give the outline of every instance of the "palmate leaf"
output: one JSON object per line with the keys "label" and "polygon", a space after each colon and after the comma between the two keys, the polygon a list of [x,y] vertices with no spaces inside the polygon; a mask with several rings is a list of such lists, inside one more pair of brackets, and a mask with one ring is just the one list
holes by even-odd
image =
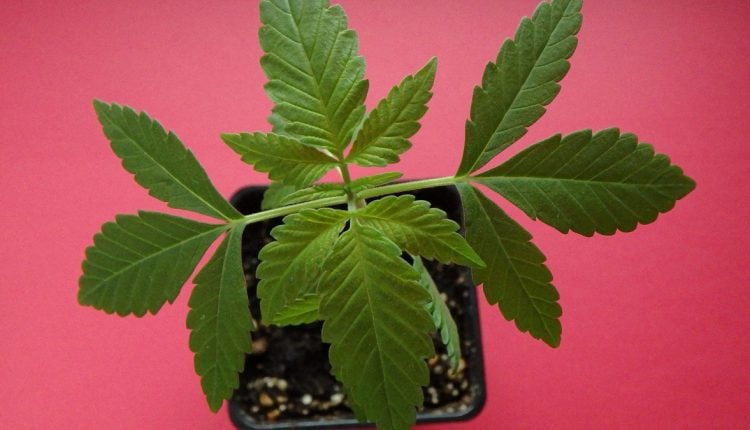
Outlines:
{"label": "palmate leaf", "polygon": [[262,249],[259,255],[261,262],[256,271],[256,275],[260,280],[258,287],[258,295],[261,300],[261,315],[265,323],[283,325],[308,323],[317,320],[319,299],[316,289],[323,263],[348,218],[346,211],[325,208],[316,210],[308,209],[284,218],[283,224],[273,229],[271,233],[275,240],[271,242]]}
{"label": "palmate leaf", "polygon": [[215,412],[219,410],[224,400],[230,398],[235,388],[239,386],[239,373],[244,368],[245,356],[251,350],[249,333],[254,327],[248,309],[248,300],[241,256],[242,228],[236,227],[231,230],[209,261],[194,279],[195,287],[189,299],[190,310],[187,317],[187,327],[191,330],[189,344],[190,348],[195,354],[194,362],[196,373],[201,376],[201,384],[211,410]]}
{"label": "palmate leaf", "polygon": [[78,299],[80,303],[111,313],[115,312],[122,316],[130,314],[142,317],[147,311],[154,314],[167,302],[172,303],[209,246],[227,227],[223,225],[211,225],[165,214],[140,211],[138,215],[117,215],[116,221],[103,224],[101,233],[94,235],[94,245],[86,249],[86,259],[83,263],[83,273],[79,281]]}
{"label": "palmate leaf", "polygon": [[401,249],[374,228],[353,221],[350,228],[339,237],[324,267],[324,273],[319,285],[321,300],[320,314],[324,322],[322,335],[324,341],[331,344],[329,355],[333,373],[342,382],[353,401],[368,420],[375,422],[380,430],[406,430],[416,421],[416,408],[422,404],[423,398],[421,387],[429,382],[429,372],[424,360],[435,353],[429,333],[433,330],[433,323],[425,306],[430,300],[430,294],[419,285],[419,275],[401,256]]}
{"label": "palmate leaf", "polygon": [[299,188],[304,187],[316,181],[326,173],[337,165],[337,160],[315,148],[304,145],[295,139],[274,134],[256,133],[241,133],[239,134],[222,134],[221,138],[228,146],[241,156],[243,161],[252,165],[257,172],[269,173],[269,178]]}
{"label": "palmate leaf", "polygon": [[445,263],[456,263],[476,267],[483,267],[483,261],[458,232],[459,225],[446,217],[445,213],[439,209],[431,208],[427,201],[416,201],[413,195],[403,195],[401,196],[388,196],[371,202],[364,208],[356,212],[356,216],[361,222],[374,227],[383,233],[400,247],[412,254],[417,255],[430,259],[436,259]]}
{"label": "palmate leaf", "polygon": [[551,4],[544,2],[538,7],[531,19],[525,18],[521,23],[513,40],[506,40],[499,53],[495,63],[489,63],[484,72],[481,87],[475,87],[472,103],[470,119],[466,124],[466,132],[464,152],[457,176],[464,176],[479,169],[500,152],[522,137],[527,131],[527,127],[537,121],[546,111],[545,106],[551,102],[560,90],[559,82],[568,71],[570,66],[568,60],[572,55],[577,45],[576,35],[581,25],[581,0],[553,0]]}
{"label": "palmate leaf", "polygon": [[208,178],[205,171],[192,154],[172,132],[167,133],[157,121],[151,119],[143,112],[137,113],[130,108],[114,104],[109,105],[95,99],[94,106],[99,120],[115,154],[122,159],[122,165],[129,172],[135,175],[136,182],[148,190],[150,195],[167,203],[169,207],[185,209],[220,219],[237,219],[243,217],[218,192]]}
{"label": "palmate leaf", "polygon": [[558,134],[523,151],[505,163],[474,178],[513,202],[533,219],[537,218],[563,232],[573,231],[589,237],[595,233],[612,234],[618,231],[632,231],[637,225],[653,222],[659,214],[670,210],[677,200],[688,194],[695,186],[694,181],[684,175],[679,167],[672,165],[665,155],[655,154],[651,145],[639,143],[633,134],[622,134],[616,129],[608,129],[594,135],[588,130],[572,134],[563,138]]}
{"label": "palmate leaf", "polygon": [[274,127],[274,132],[298,138],[305,144],[327,148],[335,154],[341,154],[364,116],[364,102],[369,84],[363,77],[365,68],[363,59],[357,55],[358,43],[355,32],[348,29],[346,17],[340,6],[328,7],[328,0],[263,0],[260,4],[262,27],[259,34],[261,46],[265,53],[260,63],[269,80],[265,87],[268,94],[275,104],[270,120]]}
{"label": "palmate leaf", "polygon": [[420,274],[420,285],[431,294],[431,302],[426,306],[432,317],[434,325],[437,330],[444,345],[451,364],[452,369],[458,369],[461,356],[460,339],[458,329],[447,305],[443,299],[439,290],[432,277],[419,256],[412,256],[414,269]]}
{"label": "palmate leaf", "polygon": [[542,340],[551,346],[556,347],[560,345],[561,325],[559,321],[562,311],[558,303],[559,295],[551,283],[552,275],[544,264],[546,258],[531,241],[531,235],[508,216],[505,212],[469,184],[459,184],[459,190],[464,208],[467,240],[471,245],[487,263],[486,268],[472,268],[472,276],[477,283],[482,283],[486,298],[490,304],[498,304],[503,316],[509,321],[513,320],[520,331],[529,333],[535,338]]}
{"label": "palmate leaf", "polygon": [[416,74],[408,76],[397,86],[390,90],[386,98],[380,101],[376,107],[366,118],[347,157],[348,162],[366,166],[385,166],[390,163],[395,163],[399,161],[399,156],[411,147],[409,140],[420,128],[419,120],[427,111],[427,103],[432,97],[431,89],[434,82],[437,61],[434,57]]}

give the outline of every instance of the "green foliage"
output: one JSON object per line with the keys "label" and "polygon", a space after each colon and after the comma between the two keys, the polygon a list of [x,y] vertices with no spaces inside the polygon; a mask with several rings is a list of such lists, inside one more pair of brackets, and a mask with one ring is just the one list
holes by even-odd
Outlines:
{"label": "green foliage", "polygon": [[349,187],[353,192],[357,193],[364,190],[376,187],[390,183],[399,179],[404,175],[398,172],[387,172],[385,173],[377,174],[369,176],[365,176],[352,180]]}
{"label": "green foliage", "polygon": [[374,421],[381,430],[408,429],[415,419],[415,407],[420,406],[423,400],[421,387],[429,382],[429,373],[424,359],[435,354],[429,334],[434,326],[425,306],[430,300],[429,293],[419,285],[420,276],[401,256],[401,248],[383,236],[377,229],[355,222],[337,241],[324,266],[324,273],[319,286],[321,297],[320,315],[324,321],[322,336],[325,342],[331,343],[329,355],[333,373],[348,387],[348,393],[369,420]]}
{"label": "green foliage", "polygon": [[303,145],[298,140],[274,134],[254,133],[241,133],[239,134],[222,134],[222,138],[226,144],[242,157],[242,160],[252,165],[257,171],[268,173],[269,178],[296,187],[304,187],[318,180],[328,171],[336,166],[337,160],[313,147]]}
{"label": "green foliage", "polygon": [[351,181],[348,186],[344,184],[330,183],[317,184],[313,186],[294,191],[285,196],[281,200],[281,204],[292,204],[331,197],[346,195],[347,189],[356,194],[365,190],[389,183],[400,178],[403,174],[395,172],[390,172],[357,178]]}
{"label": "green foliage", "polygon": [[460,338],[457,326],[435,282],[419,256],[413,256],[413,265],[415,269],[420,275],[420,283],[424,289],[430,293],[431,299],[427,306],[427,308],[431,315],[435,326],[446,349],[453,370],[458,369],[461,355]]}
{"label": "green foliage", "polygon": [[590,130],[575,133],[563,138],[558,135],[532,146],[498,167],[476,177],[476,181],[485,185],[512,201],[532,218],[537,218],[565,233],[569,230],[588,236],[598,233],[613,234],[617,231],[632,231],[639,224],[654,222],[658,214],[671,210],[676,201],[694,189],[695,183],[683,174],[679,167],[671,165],[667,156],[655,154],[651,145],[639,143],[633,134],[621,135],[617,129],[608,129],[593,135]]}
{"label": "green foliage", "polygon": [[346,196],[346,188],[343,184],[333,183],[323,183],[296,190],[282,197],[280,201],[280,205],[285,205],[294,204],[317,200],[330,197],[342,196]]}
{"label": "green foliage", "polygon": [[261,210],[265,211],[279,207],[284,205],[285,200],[292,194],[298,190],[295,186],[287,185],[282,182],[274,181],[268,187],[263,194],[263,197],[261,203]]}
{"label": "green foliage", "polygon": [[[512,40],[507,40],[474,91],[462,160],[455,176],[394,183],[403,174],[389,171],[352,179],[349,166],[380,167],[397,162],[407,149],[431,98],[437,63],[435,59],[394,87],[367,116],[364,103],[368,88],[357,40],[340,6],[329,6],[328,0],[261,0],[260,44],[265,53],[260,63],[269,80],[265,88],[274,105],[270,119],[274,132],[222,134],[222,139],[248,163],[271,179],[259,212],[242,216],[219,194],[200,165],[178,138],[146,115],[126,107],[95,101],[93,105],[113,150],[138,183],[169,206],[221,219],[222,224],[209,224],[155,212],[119,216],[104,225],[86,252],[78,295],[79,303],[119,315],[155,313],[167,302],[172,303],[210,245],[225,232],[225,238],[195,278],[187,322],[196,369],[210,408],[216,412],[237,386],[254,323],[249,315],[242,258],[242,232],[247,224],[283,217],[283,223],[272,230],[273,240],[260,251],[257,273],[262,321],[272,324],[301,324],[323,319],[323,341],[330,343],[330,362],[358,418],[375,422],[380,429],[403,430],[412,426],[429,376],[425,359],[435,354],[430,333],[437,331],[455,368],[461,355],[457,326],[421,259],[471,266],[473,280],[483,285],[485,297],[520,329],[556,348],[560,343],[562,309],[542,252],[531,242],[532,236],[480,190],[486,188],[503,196],[530,216],[565,232],[612,234],[654,221],[693,189],[696,184],[665,156],[617,129],[556,135],[483,172],[476,173],[524,135],[560,91],[560,81],[568,71],[582,20],[580,0],[554,0],[542,3],[530,19],[524,19]],[[437,185],[457,185],[463,204],[466,231],[436,208],[405,193]],[[340,183],[319,183],[330,169],[342,174]],[[408,263],[404,253],[412,254],[413,265]]]}
{"label": "green foliage", "polygon": [[369,83],[363,79],[365,66],[362,58],[357,55],[358,41],[355,32],[347,28],[346,16],[340,6],[328,7],[328,0],[263,0],[260,4],[262,27],[259,34],[260,44],[265,53],[260,63],[269,80],[265,87],[267,93],[275,103],[270,121],[274,127],[274,132],[298,138],[305,144],[325,148],[336,154],[342,153],[362,120],[365,110],[364,103]]}
{"label": "green foliage", "polygon": [[167,302],[172,303],[210,244],[225,230],[224,226],[206,224],[155,212],[140,212],[136,215],[118,215],[115,221],[104,224],[101,232],[94,236],[94,245],[86,249],[86,258],[83,264],[83,274],[80,279],[78,299],[81,304],[92,306],[108,313],[115,312],[122,316],[130,314],[142,317],[147,311],[155,314]]}
{"label": "green foliage", "polygon": [[523,18],[513,40],[509,39],[504,42],[495,62],[486,66],[481,87],[475,88],[471,106],[471,118],[466,124],[466,137],[463,156],[457,175],[463,177],[481,168],[496,155],[526,134],[528,127],[539,119],[546,111],[545,107],[556,97],[560,90],[559,82],[569,70],[569,60],[577,45],[576,35],[581,26],[581,0],[555,0],[550,3],[541,3],[531,19]]}
{"label": "green foliage", "polygon": [[531,241],[531,235],[471,185],[461,184],[459,190],[463,201],[468,242],[487,263],[486,267],[471,270],[475,282],[483,284],[485,295],[489,304],[498,304],[503,316],[508,320],[514,320],[519,331],[526,332],[554,347],[560,346],[561,325],[559,321],[562,311],[558,303],[559,295],[551,283],[552,275],[544,264],[545,257]]}
{"label": "green foliage", "polygon": [[213,256],[194,279],[196,285],[189,299],[190,312],[187,317],[187,326],[191,331],[189,344],[191,349],[195,354],[195,369],[197,374],[201,376],[201,384],[212,412],[218,411],[223,403],[239,385],[238,373],[244,368],[245,355],[251,351],[248,333],[254,328],[248,309],[248,299],[241,256],[242,228],[232,228]]}
{"label": "green foliage", "polygon": [[435,258],[442,262],[449,263],[453,262],[476,267],[484,266],[482,260],[457,231],[460,227],[454,221],[447,219],[444,212],[438,209],[430,208],[429,203],[425,201],[416,201],[413,195],[403,195],[401,196],[388,196],[373,202],[363,209],[355,213],[357,219],[378,229],[401,248],[412,254],[422,256],[431,259]]}
{"label": "green foliage", "polygon": [[258,287],[258,295],[261,300],[261,314],[264,322],[281,325],[309,323],[318,319],[318,307],[317,282],[321,274],[321,267],[349,215],[344,211],[324,208],[316,210],[309,209],[286,217],[283,224],[272,231],[273,241],[264,247],[259,254],[260,263],[255,274],[260,280]]}
{"label": "green foliage", "polygon": [[366,166],[385,166],[399,161],[399,155],[411,147],[409,140],[420,128],[418,121],[427,111],[426,103],[431,99],[432,95],[431,89],[434,82],[437,61],[434,57],[418,72],[405,78],[399,86],[393,88],[389,93],[366,118],[347,158],[348,162]]}
{"label": "green foliage", "polygon": [[109,138],[113,152],[121,159],[123,167],[135,176],[137,183],[149,190],[149,194],[175,208],[185,209],[220,219],[236,219],[242,217],[230,204],[225,201],[211,183],[202,167],[192,154],[172,132],[167,133],[158,122],[151,119],[143,111],[139,114],[128,107],[123,107],[116,104],[108,105],[96,99],[94,106],[105,135]]}

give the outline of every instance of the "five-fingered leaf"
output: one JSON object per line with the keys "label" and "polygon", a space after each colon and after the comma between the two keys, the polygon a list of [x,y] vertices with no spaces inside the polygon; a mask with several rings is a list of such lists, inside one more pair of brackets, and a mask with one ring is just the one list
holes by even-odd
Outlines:
{"label": "five-fingered leaf", "polygon": [[340,6],[328,7],[328,0],[264,0],[260,3],[262,27],[259,34],[260,42],[265,54],[261,60],[261,65],[269,80],[265,87],[268,94],[275,104],[270,120],[274,127],[274,132],[298,138],[305,144],[327,148],[335,154],[342,154],[364,116],[364,102],[369,85],[363,78],[365,66],[364,61],[357,53],[358,41],[355,32],[348,29],[346,17]]}
{"label": "five-fingered leaf", "polygon": [[620,134],[618,129],[608,129],[593,135],[590,130],[575,133],[563,138],[558,134],[525,150],[498,167],[479,175],[474,179],[506,197],[534,219],[539,219],[564,233],[571,230],[589,237],[595,233],[612,234],[618,231],[631,231],[638,225],[653,222],[659,214],[670,210],[678,200],[694,189],[695,183],[683,174],[680,168],[671,164],[665,155],[655,154],[651,145],[639,143],[633,134]]}
{"label": "five-fingered leaf", "polygon": [[272,234],[275,240],[271,242],[262,249],[259,255],[261,262],[255,274],[260,280],[258,287],[258,294],[261,300],[261,313],[263,322],[282,325],[307,323],[317,320],[319,299],[316,288],[323,263],[348,218],[348,212],[326,208],[317,210],[306,210],[284,218],[283,224],[273,229]]}
{"label": "five-fingered leaf", "polygon": [[248,300],[241,256],[242,227],[235,227],[228,234],[209,261],[194,279],[195,287],[189,299],[190,312],[187,317],[187,327],[191,330],[189,344],[195,355],[194,361],[196,373],[201,376],[201,384],[211,410],[215,412],[219,410],[224,400],[230,397],[239,384],[239,373],[244,367],[245,355],[250,352],[250,331],[254,329],[248,309]]}
{"label": "five-fingered leaf", "polygon": [[137,113],[130,108],[114,104],[109,105],[96,99],[94,106],[100,122],[115,154],[122,159],[122,165],[129,172],[135,175],[137,183],[149,190],[149,194],[175,208],[185,209],[220,219],[236,219],[242,217],[218,192],[208,178],[205,171],[192,154],[172,132],[167,133],[157,121],[151,119],[143,112]]}
{"label": "five-fingered leaf", "polygon": [[142,317],[147,311],[154,314],[167,302],[172,303],[209,246],[227,228],[222,225],[211,225],[165,214],[140,211],[138,215],[117,215],[116,221],[103,224],[101,233],[94,235],[94,245],[86,249],[86,259],[83,263],[83,274],[79,281],[78,299],[81,304],[95,307],[109,313],[115,312],[123,316],[131,313]]}
{"label": "five-fingered leaf", "polygon": [[395,163],[399,161],[399,156],[411,147],[409,140],[420,128],[419,121],[428,109],[426,105],[432,96],[431,88],[434,82],[437,61],[434,57],[416,74],[408,76],[397,86],[392,89],[389,93],[366,118],[347,157],[347,161],[365,166],[385,166],[390,163]]}
{"label": "five-fingered leaf", "polygon": [[445,263],[456,263],[476,267],[483,267],[483,261],[458,232],[459,225],[446,217],[445,212],[431,207],[427,201],[416,201],[413,195],[403,195],[401,196],[388,196],[372,202],[356,213],[356,217],[362,222],[372,226],[381,231],[391,240],[409,253],[431,259],[436,259]]}
{"label": "five-fingered leaf", "polygon": [[226,144],[242,157],[242,160],[254,167],[256,171],[268,173],[270,179],[300,188],[308,185],[316,181],[337,164],[335,159],[316,148],[304,145],[297,140],[275,134],[253,133],[243,133],[239,134],[222,134],[222,138]]}
{"label": "five-fingered leaf", "polygon": [[481,86],[475,88],[472,102],[470,119],[467,123],[463,157],[458,172],[458,176],[465,176],[481,168],[496,155],[526,134],[528,127],[539,119],[545,112],[545,106],[551,102],[560,90],[559,82],[568,71],[570,66],[568,60],[572,55],[577,45],[576,35],[581,25],[581,0],[553,0],[551,4],[544,2],[538,7],[531,19],[525,18],[521,23],[513,40],[506,40],[501,49],[495,62],[486,65]]}
{"label": "five-fingered leaf", "polygon": [[319,285],[321,300],[320,314],[323,320],[323,340],[331,344],[329,355],[333,373],[344,383],[346,390],[368,420],[374,421],[381,430],[406,430],[415,422],[416,414],[415,408],[422,404],[423,398],[421,387],[429,382],[429,372],[424,360],[435,353],[429,333],[434,330],[433,323],[425,306],[430,300],[430,294],[419,285],[419,274],[401,256],[401,249],[375,229],[353,220],[350,228],[339,237],[324,267],[324,272]]}
{"label": "five-fingered leaf", "polygon": [[420,283],[424,289],[430,293],[431,300],[427,307],[432,317],[435,326],[446,349],[453,370],[458,369],[461,356],[460,339],[457,325],[435,282],[419,256],[412,256],[414,269],[420,273]]}
{"label": "five-fingered leaf", "polygon": [[508,216],[505,212],[470,185],[460,184],[459,189],[464,207],[466,227],[466,236],[469,243],[487,263],[486,268],[472,268],[472,275],[476,283],[483,283],[485,295],[490,304],[498,304],[503,316],[508,320],[514,320],[519,330],[523,332],[527,331],[534,337],[542,340],[551,346],[556,347],[560,344],[561,326],[559,321],[562,311],[558,303],[559,295],[551,283],[552,275],[544,264],[545,258],[541,252],[531,241],[531,235]]}

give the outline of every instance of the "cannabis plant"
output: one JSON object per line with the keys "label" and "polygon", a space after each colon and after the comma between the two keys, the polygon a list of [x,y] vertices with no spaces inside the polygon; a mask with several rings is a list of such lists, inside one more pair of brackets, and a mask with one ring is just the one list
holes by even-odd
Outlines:
{"label": "cannabis plant", "polygon": [[[453,176],[395,183],[402,173],[396,172],[352,178],[349,166],[380,167],[393,165],[409,147],[430,99],[437,63],[434,59],[395,86],[369,113],[364,105],[369,87],[355,32],[349,29],[343,10],[325,0],[261,0],[259,40],[265,54],[260,61],[268,80],[264,88],[275,105],[269,119],[273,132],[225,134],[220,137],[242,160],[272,180],[261,212],[243,216],[219,194],[196,159],[177,137],[141,111],[96,100],[93,105],[113,150],[138,183],[170,207],[196,212],[219,220],[211,224],[153,211],[119,216],[104,225],[86,252],[78,299],[80,303],[123,316],[154,314],[167,302],[172,303],[210,245],[221,237],[220,245],[194,279],[187,320],[196,370],[211,409],[216,412],[237,386],[254,327],[249,311],[241,253],[242,231],[248,224],[283,216],[283,223],[272,231],[273,241],[262,249],[257,274],[262,320],[266,324],[293,325],[323,320],[322,340],[330,344],[331,371],[343,384],[356,415],[385,429],[408,429],[415,421],[415,409],[423,403],[421,387],[429,382],[425,360],[434,354],[431,333],[437,330],[456,364],[461,351],[451,316],[424,269],[421,258],[470,266],[475,283],[482,284],[486,299],[522,331],[556,348],[561,334],[559,297],[541,251],[532,243],[530,234],[493,202],[490,192],[504,197],[528,215],[565,233],[572,231],[587,236],[626,232],[653,221],[693,189],[695,183],[665,157],[632,135],[612,129],[557,135],[532,145],[499,165],[491,165],[496,156],[522,137],[560,91],[559,83],[568,71],[581,25],[581,0],[555,0],[541,4],[530,18],[523,18],[514,38],[504,41],[496,59],[487,64],[480,84],[474,90],[460,165]],[[461,195],[466,223],[465,238],[446,214],[407,192],[440,185],[456,185]],[[340,183],[318,183],[331,169],[340,172]]]}

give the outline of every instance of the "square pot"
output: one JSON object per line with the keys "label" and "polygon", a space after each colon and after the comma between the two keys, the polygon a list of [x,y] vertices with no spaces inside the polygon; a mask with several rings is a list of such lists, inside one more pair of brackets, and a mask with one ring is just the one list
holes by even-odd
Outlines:
{"label": "square pot", "polygon": [[[340,383],[331,375],[327,357],[328,345],[320,341],[321,322],[307,325],[280,327],[258,325],[258,330],[252,333],[254,351],[246,357],[245,369],[240,377],[240,385],[230,401],[229,410],[232,421],[240,429],[257,430],[306,429],[341,429],[361,426],[348,407]],[[462,365],[457,373],[448,372],[450,367],[443,343],[435,336],[436,356],[428,360],[430,371],[430,385],[423,388],[425,401],[417,416],[417,423],[469,420],[479,413],[484,404],[486,394],[476,291],[468,268],[429,261],[424,262],[446,300],[457,324],[461,341]],[[243,238],[243,263],[245,268],[251,312],[255,321],[260,322],[259,302],[256,296],[257,279],[254,275],[260,249],[271,240],[270,230],[281,223],[280,219],[247,225]],[[437,187],[413,192],[417,199],[429,201],[432,206],[446,212],[447,216],[463,226],[461,200],[455,187]],[[232,204],[243,214],[258,213],[265,186],[250,186],[240,190],[231,199]]]}

